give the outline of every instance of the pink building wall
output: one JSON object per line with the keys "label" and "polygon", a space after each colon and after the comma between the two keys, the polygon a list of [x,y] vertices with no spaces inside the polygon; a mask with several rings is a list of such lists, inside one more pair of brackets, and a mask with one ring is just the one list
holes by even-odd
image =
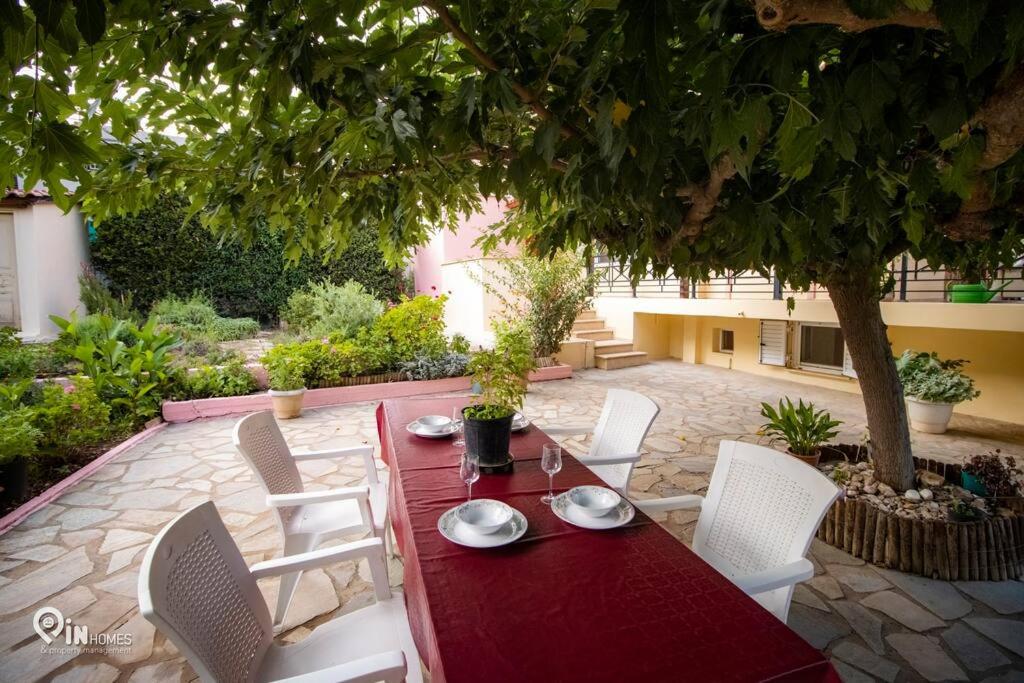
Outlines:
{"label": "pink building wall", "polygon": [[[482,252],[473,244],[489,226],[502,221],[508,208],[506,201],[490,198],[483,201],[480,212],[461,217],[456,231],[440,230],[435,233],[428,244],[417,249],[412,264],[417,294],[430,294],[444,291],[442,268],[443,264],[482,258]],[[503,255],[514,256],[519,253],[518,244],[502,246]]]}

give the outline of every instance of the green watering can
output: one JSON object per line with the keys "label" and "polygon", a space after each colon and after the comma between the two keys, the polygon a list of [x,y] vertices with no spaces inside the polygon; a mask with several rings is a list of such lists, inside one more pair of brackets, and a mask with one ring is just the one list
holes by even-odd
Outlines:
{"label": "green watering can", "polygon": [[961,284],[952,284],[949,289],[950,291],[950,301],[956,303],[987,303],[997,294],[1010,285],[1012,281],[1007,281],[997,288],[991,289],[983,283]]}

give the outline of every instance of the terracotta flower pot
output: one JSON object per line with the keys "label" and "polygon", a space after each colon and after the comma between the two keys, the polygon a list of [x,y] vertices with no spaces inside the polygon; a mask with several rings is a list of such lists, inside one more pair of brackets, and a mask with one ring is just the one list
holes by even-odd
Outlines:
{"label": "terracotta flower pot", "polygon": [[787,448],[787,453],[805,463],[812,466],[817,466],[818,463],[821,456],[821,449],[817,448],[812,455],[806,455],[798,454]]}
{"label": "terracotta flower pot", "polygon": [[270,390],[268,392],[271,398],[274,416],[278,419],[290,419],[299,417],[302,412],[304,395],[306,388],[286,391]]}

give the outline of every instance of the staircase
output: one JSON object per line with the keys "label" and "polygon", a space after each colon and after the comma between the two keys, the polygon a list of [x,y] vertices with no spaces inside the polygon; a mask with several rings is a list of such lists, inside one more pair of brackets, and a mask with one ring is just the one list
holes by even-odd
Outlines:
{"label": "staircase", "polygon": [[572,329],[572,337],[590,340],[594,342],[594,360],[597,368],[605,370],[611,370],[640,365],[647,363],[647,353],[633,350],[633,341],[615,338],[614,329],[606,327],[605,320],[597,317],[596,311],[585,309],[577,319]]}

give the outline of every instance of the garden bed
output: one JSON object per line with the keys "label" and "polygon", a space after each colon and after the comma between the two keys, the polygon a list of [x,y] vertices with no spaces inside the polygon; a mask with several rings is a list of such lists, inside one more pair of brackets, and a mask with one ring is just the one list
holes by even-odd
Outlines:
{"label": "garden bed", "polygon": [[[909,500],[882,490],[872,494],[847,487],[847,497],[839,500],[830,508],[817,533],[820,540],[873,564],[917,575],[945,580],[999,581],[1024,576],[1024,509],[1019,498],[1003,500],[988,514],[974,521],[955,521],[948,518],[948,505],[939,502],[948,492],[962,500],[981,500],[958,486],[961,470],[959,465],[914,458],[919,478],[931,480],[931,489],[941,490],[938,499]],[[822,464],[826,470],[840,457],[852,464],[854,473],[867,473],[866,451],[856,446],[826,447]],[[985,507],[983,503],[970,505],[976,509]]]}

